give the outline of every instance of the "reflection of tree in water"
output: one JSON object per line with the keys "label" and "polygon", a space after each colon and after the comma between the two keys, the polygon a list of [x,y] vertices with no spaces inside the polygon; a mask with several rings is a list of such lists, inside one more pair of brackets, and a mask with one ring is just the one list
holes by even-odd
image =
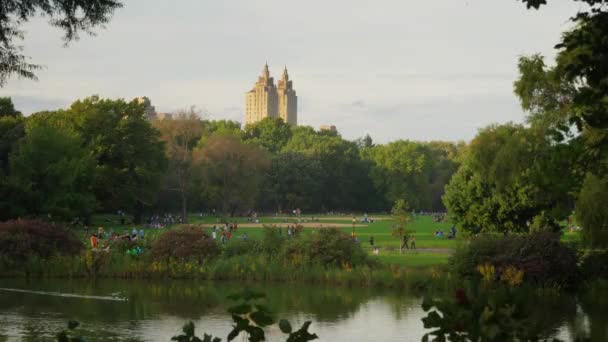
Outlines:
{"label": "reflection of tree in water", "polygon": [[[579,304],[585,316],[580,315],[568,325],[570,332],[573,337],[586,337],[590,339],[590,341],[608,341],[608,325],[607,318],[608,298],[605,292],[601,293],[597,293],[593,291],[584,295],[579,296]],[[584,319],[589,324],[586,324],[580,319]]]}

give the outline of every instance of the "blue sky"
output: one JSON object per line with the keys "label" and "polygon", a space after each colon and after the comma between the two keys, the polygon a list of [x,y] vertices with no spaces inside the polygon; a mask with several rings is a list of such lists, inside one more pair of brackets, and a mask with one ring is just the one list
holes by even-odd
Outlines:
{"label": "blue sky", "polygon": [[541,53],[551,59],[561,33],[570,27],[568,19],[581,5],[569,0],[556,0],[540,11],[526,10],[524,5],[515,0],[439,0],[435,1],[389,0],[310,0],[306,1],[244,0],[216,1],[187,0],[171,1],[149,0],[127,0],[108,25],[93,37],[83,35],[80,40],[64,48],[59,30],[48,26],[43,17],[26,24],[25,52],[35,62],[45,66],[37,81],[11,79],[0,91],[0,96],[12,96],[18,108],[26,113],[65,107],[76,99],[96,94],[104,97],[130,99],[137,96],[148,96],[159,111],[171,111],[196,105],[211,119],[243,120],[244,93],[251,88],[266,61],[276,78],[286,64],[299,97],[299,124],[316,126],[333,123],[344,137],[353,139],[369,133],[378,143],[399,139],[426,140],[470,140],[480,128],[492,123],[523,121],[524,115],[512,91],[518,55]]}

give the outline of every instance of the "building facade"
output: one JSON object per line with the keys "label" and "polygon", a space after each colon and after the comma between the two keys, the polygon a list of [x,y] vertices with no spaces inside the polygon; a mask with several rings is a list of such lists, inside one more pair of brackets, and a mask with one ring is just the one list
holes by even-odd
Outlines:
{"label": "building facade", "polygon": [[290,79],[286,68],[285,67],[282,77],[278,82],[278,87],[274,83],[274,78],[270,76],[268,65],[266,64],[261,75],[251,90],[246,93],[245,125],[251,124],[262,120],[267,117],[274,118],[281,118],[287,123],[293,125],[297,125],[297,98],[295,90],[293,88],[293,83]]}

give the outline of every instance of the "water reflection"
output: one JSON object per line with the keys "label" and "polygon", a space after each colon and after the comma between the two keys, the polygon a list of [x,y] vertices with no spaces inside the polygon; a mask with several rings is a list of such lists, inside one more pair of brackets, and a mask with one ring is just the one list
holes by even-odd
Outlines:
{"label": "water reflection", "polygon": [[[233,303],[226,299],[226,295],[236,292],[247,286],[268,294],[266,305],[281,318],[288,318],[295,326],[312,319],[311,330],[321,337],[320,341],[419,341],[424,332],[421,321],[425,314],[420,307],[421,294],[404,291],[305,286],[278,284],[249,284],[223,282],[164,281],[166,282],[105,280],[94,282],[79,280],[27,281],[17,280],[1,280],[0,287],[37,290],[100,296],[119,295],[129,299],[125,302],[119,302],[80,298],[67,298],[24,293],[0,292],[0,340],[52,341],[55,333],[63,328],[67,320],[76,318],[81,322],[86,335],[91,341],[102,340],[167,341],[178,332],[187,320],[194,320],[199,332],[207,332],[224,338],[232,326],[225,309]],[[608,317],[604,316],[607,300],[598,301],[594,298],[582,298],[578,301],[568,296],[530,296],[530,325],[543,336],[558,335],[567,339],[587,331],[597,341],[607,340]],[[282,336],[277,328],[271,328],[267,332],[270,342]],[[581,320],[581,313],[585,314],[586,320]]]}

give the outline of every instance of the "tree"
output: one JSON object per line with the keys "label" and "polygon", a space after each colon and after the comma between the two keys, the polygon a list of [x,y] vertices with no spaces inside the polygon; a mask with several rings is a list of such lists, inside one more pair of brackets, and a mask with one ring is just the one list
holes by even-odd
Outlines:
{"label": "tree", "polygon": [[407,228],[410,221],[409,209],[406,201],[402,199],[396,200],[392,209],[391,214],[396,217],[397,222],[394,226],[391,235],[399,239],[400,247],[400,253],[402,255],[403,247],[407,247],[406,241],[409,237],[411,233]]}
{"label": "tree", "polygon": [[356,143],[345,140],[334,132],[330,134],[326,131],[318,132],[307,126],[292,127],[292,137],[282,150],[286,152],[300,152],[319,161],[322,167],[324,174],[321,187],[320,202],[320,208],[327,210],[349,209],[362,210],[368,210],[363,206],[368,203],[363,201],[366,197],[375,199],[373,186],[368,176],[368,164],[362,161]]}
{"label": "tree", "polygon": [[82,147],[82,141],[76,132],[58,129],[44,122],[33,122],[28,127],[26,135],[10,158],[10,174],[8,180],[13,192],[11,199],[11,212],[14,217],[27,215],[42,216],[49,215],[53,218],[58,218],[62,220],[71,220],[76,217],[87,218],[96,210],[95,197],[92,191],[94,176],[94,161]]}
{"label": "tree", "polygon": [[14,105],[11,98],[9,97],[0,97],[0,118],[5,117],[21,117],[22,113],[14,108]]}
{"label": "tree", "polygon": [[572,208],[572,190],[576,188],[577,178],[572,172],[572,150],[569,145],[555,144],[537,131],[520,125],[507,124],[498,126],[491,126],[481,131],[471,143],[461,167],[448,184],[443,200],[452,218],[466,229],[475,232],[480,230],[498,232],[526,232],[536,216],[543,215],[543,222],[552,222],[551,226],[558,228],[557,222],[566,217]]}
{"label": "tree", "polygon": [[266,174],[260,200],[262,205],[266,204],[265,207],[280,211],[291,208],[299,208],[303,210],[318,210],[318,205],[320,198],[320,190],[324,176],[321,163],[313,157],[297,152],[286,152],[272,156],[269,170]]}
{"label": "tree", "polygon": [[135,222],[140,223],[145,207],[151,206],[155,201],[167,163],[165,156],[163,143],[160,139],[160,134],[145,117],[143,105],[135,101],[101,99],[96,96],[73,102],[68,111],[51,114],[47,120],[59,120],[58,125],[72,125],[81,136],[85,147],[96,162],[94,191],[102,210],[133,210]]}
{"label": "tree", "polygon": [[203,124],[198,113],[194,107],[189,110],[180,112],[176,114],[173,120],[158,120],[154,122],[154,127],[159,130],[161,139],[165,144],[165,151],[168,162],[167,189],[179,193],[181,202],[181,208],[182,222],[187,222],[187,216],[188,212],[187,205],[188,193],[192,186],[192,174],[196,166],[195,148],[203,133]]}
{"label": "tree", "polygon": [[578,198],[576,209],[576,217],[583,229],[583,239],[586,245],[597,248],[606,248],[608,245],[608,213],[606,210],[606,203],[608,203],[608,177],[599,177],[589,173],[586,178]]}
{"label": "tree", "polygon": [[4,85],[8,77],[15,76],[31,79],[36,79],[35,71],[41,67],[28,62],[28,58],[22,54],[22,46],[17,42],[24,39],[24,32],[20,27],[30,19],[39,14],[46,16],[49,20],[50,24],[59,28],[64,32],[64,40],[66,44],[78,39],[80,31],[93,34],[93,29],[108,23],[115,9],[122,7],[121,0],[73,0],[69,1],[57,0],[3,0],[0,9],[0,88]]}
{"label": "tree", "polygon": [[243,135],[244,135],[244,139],[258,144],[269,152],[274,154],[279,152],[287,143],[291,137],[291,132],[290,125],[286,123],[280,118],[266,118],[262,120],[246,126]]}
{"label": "tree", "polygon": [[262,177],[269,164],[268,158],[264,152],[256,146],[243,143],[239,138],[229,134],[214,134],[210,137],[200,141],[205,143],[201,146],[201,159],[203,166],[205,190],[212,201],[219,205],[223,213],[233,216],[238,210],[251,209],[258,195]]}
{"label": "tree", "polygon": [[399,140],[385,145],[377,145],[372,148],[367,148],[362,151],[363,158],[372,162],[371,177],[378,192],[383,194],[387,203],[392,203],[401,198],[408,198],[412,207],[421,210],[438,211],[444,209],[440,199],[443,194],[443,189],[457,168],[457,164],[454,160],[458,150],[454,144],[438,142],[426,143]]}

